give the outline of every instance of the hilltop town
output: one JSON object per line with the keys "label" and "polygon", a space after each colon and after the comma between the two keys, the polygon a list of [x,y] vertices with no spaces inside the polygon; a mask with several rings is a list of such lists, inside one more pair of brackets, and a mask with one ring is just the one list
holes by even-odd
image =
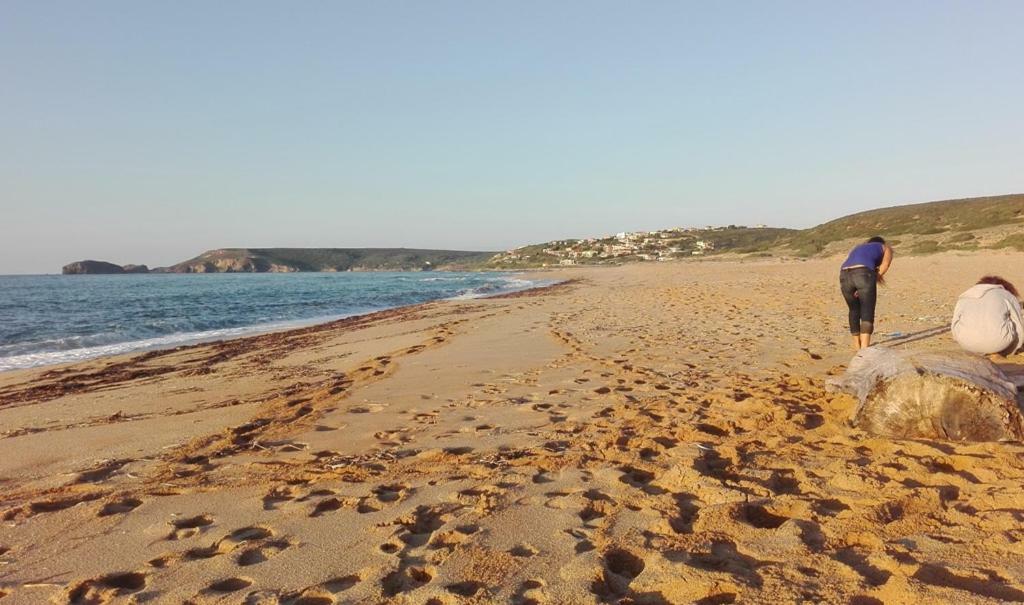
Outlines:
{"label": "hilltop town", "polygon": [[1024,193],[997,196],[938,201],[883,208],[852,214],[803,230],[775,228],[765,226],[679,227],[656,231],[625,232],[602,238],[560,240],[521,247],[493,255],[484,266],[495,269],[512,269],[567,265],[594,265],[667,260],[727,253],[763,255],[783,254],[806,258],[819,255],[840,254],[856,239],[882,234],[903,252],[911,254],[929,254],[944,251],[965,251],[981,249],[1015,249],[1024,251]]}
{"label": "hilltop town", "polygon": [[491,258],[487,265],[498,267],[527,267],[589,264],[616,264],[624,262],[665,261],[687,257],[700,256],[725,251],[746,252],[775,241],[791,231],[759,225],[753,227],[731,225],[718,227],[680,227],[654,231],[623,232],[608,237],[560,240],[517,248],[500,253]]}

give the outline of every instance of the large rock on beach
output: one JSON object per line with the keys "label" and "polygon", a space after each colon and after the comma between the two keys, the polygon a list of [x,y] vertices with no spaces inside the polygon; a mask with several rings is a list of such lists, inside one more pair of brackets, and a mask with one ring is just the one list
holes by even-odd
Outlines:
{"label": "large rock on beach", "polygon": [[937,439],[959,441],[976,441],[1023,440],[1024,422],[1016,386],[997,366],[984,357],[962,352],[916,353],[880,347],[870,347],[859,352],[851,361],[844,375],[829,382],[832,388],[848,392],[860,400],[851,423],[874,435],[905,439]]}

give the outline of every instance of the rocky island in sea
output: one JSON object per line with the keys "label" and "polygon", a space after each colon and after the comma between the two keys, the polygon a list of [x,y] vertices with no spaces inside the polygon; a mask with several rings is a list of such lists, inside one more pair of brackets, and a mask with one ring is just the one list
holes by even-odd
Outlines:
{"label": "rocky island in sea", "polygon": [[151,270],[145,265],[128,264],[122,266],[110,262],[91,260],[83,260],[68,264],[62,267],[62,274],[68,275],[87,274],[130,274],[147,273]]}

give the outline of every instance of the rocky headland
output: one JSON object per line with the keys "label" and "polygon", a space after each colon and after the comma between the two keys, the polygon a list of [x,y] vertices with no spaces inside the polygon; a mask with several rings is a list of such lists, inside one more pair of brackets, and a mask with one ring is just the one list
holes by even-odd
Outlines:
{"label": "rocky headland", "polygon": [[61,272],[65,274],[178,273],[252,273],[386,271],[463,270],[477,268],[494,256],[494,252],[392,248],[226,248],[211,250],[193,258],[167,267],[148,268],[144,265],[128,265],[122,266],[107,262],[87,260],[66,265]]}
{"label": "rocky headland", "polygon": [[149,273],[149,268],[145,265],[128,264],[122,266],[110,262],[91,260],[83,260],[68,264],[62,267],[62,274],[68,275],[91,274],[118,274]]}

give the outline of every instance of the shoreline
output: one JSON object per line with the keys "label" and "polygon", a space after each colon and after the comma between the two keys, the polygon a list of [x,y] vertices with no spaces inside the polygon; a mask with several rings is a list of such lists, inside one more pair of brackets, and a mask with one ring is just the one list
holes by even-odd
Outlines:
{"label": "shoreline", "polygon": [[[74,356],[60,361],[46,361],[29,365],[0,368],[0,375],[20,371],[63,366],[154,351],[170,350],[237,339],[331,323],[355,317],[440,301],[459,300],[472,300],[548,287],[556,284],[542,283],[551,280],[531,279],[537,285],[515,288],[497,294],[459,295],[406,305],[369,310],[340,315],[272,322],[232,328],[221,328],[203,332],[170,334],[144,339],[58,351],[13,355],[0,360],[9,360],[17,360],[58,353]],[[513,277],[527,275],[532,272],[506,272]],[[120,347],[129,347],[119,350],[114,350]]]}

